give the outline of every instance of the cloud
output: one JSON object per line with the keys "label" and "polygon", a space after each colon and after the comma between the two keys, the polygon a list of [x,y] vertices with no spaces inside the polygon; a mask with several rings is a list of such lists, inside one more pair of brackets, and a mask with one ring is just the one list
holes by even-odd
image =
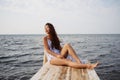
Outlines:
{"label": "cloud", "polygon": [[[53,12],[51,11],[55,12],[53,11],[57,12],[57,11],[62,13],[63,12],[67,14],[69,13],[73,14],[74,13],[83,14],[93,12],[95,11],[101,13],[111,9],[111,8],[114,9],[120,9],[120,0],[73,0],[75,1],[71,0],[0,0],[0,8],[3,9],[7,9],[12,11],[21,12],[29,13],[38,14],[45,14],[50,11]],[[99,10],[101,11],[98,11]]]}
{"label": "cloud", "polygon": [[[22,14],[28,14],[28,16],[24,18],[27,18],[33,16],[37,17],[36,20],[38,20],[38,21],[34,22],[34,24],[30,23],[35,26],[36,22],[39,22],[39,19],[40,19],[40,23],[43,24],[46,22],[50,22],[54,23],[54,24],[59,26],[58,29],[64,33],[65,33],[64,30],[61,30],[61,26],[66,27],[66,28],[71,27],[71,33],[74,28],[78,29],[73,32],[74,33],[75,31],[80,32],[77,30],[79,30],[84,33],[85,32],[90,32],[88,30],[89,30],[96,32],[100,30],[102,31],[103,29],[101,28],[105,27],[106,29],[110,27],[112,32],[113,26],[118,30],[120,25],[119,20],[120,22],[120,0],[0,0],[0,12],[5,11],[12,12],[10,13],[17,14],[16,16],[18,16]],[[87,30],[85,30],[85,29],[89,29]],[[30,24],[29,20],[28,21]],[[22,23],[21,25],[23,26]]]}

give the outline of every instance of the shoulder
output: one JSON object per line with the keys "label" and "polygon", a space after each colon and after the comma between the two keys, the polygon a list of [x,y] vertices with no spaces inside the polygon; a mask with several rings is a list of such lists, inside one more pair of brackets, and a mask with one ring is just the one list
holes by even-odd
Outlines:
{"label": "shoulder", "polygon": [[43,39],[43,41],[47,40],[47,36],[45,36],[41,39]]}

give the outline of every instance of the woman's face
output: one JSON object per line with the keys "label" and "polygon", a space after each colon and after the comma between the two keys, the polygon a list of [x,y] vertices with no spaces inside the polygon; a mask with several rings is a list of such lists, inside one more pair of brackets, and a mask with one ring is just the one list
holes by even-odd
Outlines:
{"label": "woman's face", "polygon": [[49,26],[47,25],[45,25],[45,30],[46,34],[49,34],[50,30]]}

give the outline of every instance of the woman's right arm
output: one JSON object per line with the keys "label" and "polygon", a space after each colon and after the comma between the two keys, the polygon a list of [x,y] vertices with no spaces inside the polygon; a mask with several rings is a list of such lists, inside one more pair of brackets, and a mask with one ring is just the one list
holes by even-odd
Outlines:
{"label": "woman's right arm", "polygon": [[44,48],[47,52],[48,53],[56,57],[59,55],[55,53],[50,50],[48,45],[47,38],[48,37],[44,37],[43,40]]}

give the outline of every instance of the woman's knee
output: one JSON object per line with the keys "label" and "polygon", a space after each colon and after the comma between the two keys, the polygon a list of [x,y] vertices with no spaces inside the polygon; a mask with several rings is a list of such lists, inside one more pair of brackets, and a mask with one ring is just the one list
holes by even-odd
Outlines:
{"label": "woman's knee", "polygon": [[71,44],[68,43],[64,44],[64,45],[62,49],[64,51],[66,51],[67,50],[69,45]]}
{"label": "woman's knee", "polygon": [[63,45],[67,47],[70,46],[70,43],[66,43],[67,44]]}

